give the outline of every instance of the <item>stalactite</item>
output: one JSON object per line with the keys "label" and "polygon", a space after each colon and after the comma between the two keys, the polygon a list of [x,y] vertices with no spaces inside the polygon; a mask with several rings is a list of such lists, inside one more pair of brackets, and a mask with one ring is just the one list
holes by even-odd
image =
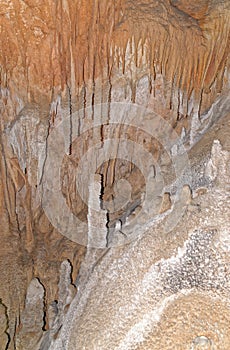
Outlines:
{"label": "stalactite", "polygon": [[69,155],[73,154],[72,153],[72,145],[73,139],[72,135],[73,131],[73,118],[72,113],[73,115],[72,107],[73,109],[72,104],[72,95],[70,87],[68,85],[68,96],[69,102],[68,100],[69,104],[69,115],[70,125],[69,130],[70,128],[69,133]]}
{"label": "stalactite", "polygon": [[108,232],[107,225],[107,211],[101,209],[102,183],[103,180],[99,174],[94,176],[89,186],[89,195],[88,214],[87,219],[88,217],[88,247],[106,248],[107,244],[107,236]]}
{"label": "stalactite", "polygon": [[[124,57],[127,51],[127,44],[130,38],[132,50],[135,46],[133,63],[138,67],[143,63],[144,55],[144,44],[147,38],[153,49],[149,48],[150,55],[148,64],[151,71],[155,63],[170,82],[172,78],[172,61],[178,55],[178,61],[175,65],[177,70],[183,67],[187,74],[181,71],[182,77],[181,88],[186,91],[189,96],[193,88],[196,90],[211,85],[216,77],[216,73],[219,68],[224,66],[225,59],[228,49],[229,24],[227,20],[228,12],[226,7],[224,17],[226,21],[217,16],[219,11],[223,11],[220,4],[213,10],[209,8],[209,20],[199,18],[198,26],[193,20],[190,25],[182,22],[186,19],[180,12],[181,28],[179,23],[174,22],[177,14],[176,7],[172,8],[165,4],[168,12],[169,20],[173,23],[173,27],[166,31],[163,24],[163,19],[156,18],[152,24],[149,18],[144,22],[138,19],[139,3],[130,9],[125,0],[118,3],[110,2],[89,2],[83,1],[82,7],[74,2],[65,1],[55,5],[47,3],[46,10],[54,12],[52,23],[53,28],[51,44],[49,46],[50,52],[47,56],[53,66],[51,75],[43,71],[48,66],[40,64],[37,74],[46,78],[46,84],[51,83],[50,76],[55,76],[55,85],[61,84],[63,89],[66,82],[71,82],[73,93],[75,85],[82,85],[81,71],[82,62],[85,62],[85,81],[89,79],[94,75],[94,79],[101,75],[101,67],[111,71],[114,61],[114,52],[116,57],[118,67],[121,59],[124,74],[126,61]],[[24,34],[18,40],[18,50],[21,63],[28,73],[31,95],[29,93],[27,98],[33,98],[34,82],[39,80],[36,78],[33,83],[30,78],[30,72],[27,66],[32,67],[34,61],[30,59],[31,51],[24,50],[27,54],[27,61],[22,49],[23,46],[27,47]],[[93,67],[93,49],[97,50],[98,59],[94,70]],[[19,21],[23,20],[19,10],[21,5],[19,5],[14,9],[18,15]],[[220,34],[210,38],[209,32],[214,32],[214,25]],[[135,11],[135,21],[131,21],[129,11]],[[192,79],[192,72],[196,79],[194,85],[189,87]],[[16,72],[17,63],[8,68]],[[110,46],[112,52],[111,56],[107,53]],[[87,17],[87,6],[91,9]],[[0,62],[5,71],[4,61]],[[88,33],[88,37],[83,38],[84,33]],[[190,29],[189,25],[193,26],[194,30]],[[192,49],[198,47],[197,52]],[[219,85],[221,89],[221,75]],[[137,28],[142,25],[141,31]],[[105,37],[104,32],[109,33]],[[184,41],[184,45],[178,44]],[[86,56],[87,46],[89,50]],[[40,61],[42,63],[42,51]],[[59,67],[56,65],[59,59]],[[217,43],[215,48],[213,42]],[[84,24],[84,29],[80,24]],[[88,39],[88,45],[85,44]]]}

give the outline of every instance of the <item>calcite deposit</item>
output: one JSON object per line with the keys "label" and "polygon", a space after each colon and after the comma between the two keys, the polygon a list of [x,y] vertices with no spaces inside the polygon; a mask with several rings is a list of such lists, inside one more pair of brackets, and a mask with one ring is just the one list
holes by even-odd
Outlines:
{"label": "calcite deposit", "polygon": [[0,262],[0,349],[19,350],[108,350],[160,350],[230,350],[230,343],[230,102],[229,53],[230,43],[230,4],[228,0],[134,0],[23,0],[0,0],[0,231],[1,237]]}

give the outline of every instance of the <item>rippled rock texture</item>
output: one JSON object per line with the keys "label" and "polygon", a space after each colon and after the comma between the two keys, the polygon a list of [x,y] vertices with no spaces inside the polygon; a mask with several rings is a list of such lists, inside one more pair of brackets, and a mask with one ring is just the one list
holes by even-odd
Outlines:
{"label": "rippled rock texture", "polygon": [[229,55],[230,7],[228,1],[201,0],[197,1],[171,0],[147,1],[113,0],[35,1],[1,0],[0,17],[0,154],[0,223],[1,244],[0,257],[0,344],[2,349],[70,349],[149,349],[196,349],[229,350],[230,267],[230,158]]}

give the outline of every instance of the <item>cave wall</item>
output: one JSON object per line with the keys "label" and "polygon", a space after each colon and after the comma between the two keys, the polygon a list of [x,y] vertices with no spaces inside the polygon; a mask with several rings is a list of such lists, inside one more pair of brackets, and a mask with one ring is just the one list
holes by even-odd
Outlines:
{"label": "cave wall", "polygon": [[[52,347],[59,349],[64,338],[65,348],[126,349],[178,349],[187,346],[198,336],[204,333],[211,338],[217,348],[228,349],[229,339],[228,332],[222,331],[229,322],[229,280],[226,281],[229,269],[228,231],[229,197],[228,169],[229,135],[229,1],[154,1],[119,1],[6,1],[2,0],[0,12],[0,76],[1,146],[0,183],[1,283],[0,289],[2,324],[1,333],[3,348],[30,349]],[[90,177],[95,171],[102,176],[104,210],[109,212],[109,237],[104,237],[100,227],[107,214],[99,209],[93,214],[88,211]],[[151,319],[151,330],[132,343],[130,339],[142,329],[141,318],[148,318],[147,309],[152,309],[151,317],[159,319],[157,327]],[[160,292],[146,282],[151,292],[144,292],[141,286],[135,291],[135,286],[142,283],[148,270],[153,271],[149,279],[159,286]],[[219,156],[213,162],[222,173],[217,174],[208,163],[215,151],[215,140],[219,140]],[[198,259],[206,256],[203,246],[208,246],[207,265]],[[88,239],[90,233],[98,232],[97,243],[94,235],[91,246]],[[146,185],[157,189],[147,197]],[[88,223],[95,213],[92,228],[88,233]],[[215,272],[215,266],[209,264],[213,259],[220,268]],[[185,250],[184,256],[177,253],[178,246]],[[123,316],[122,328],[118,320],[120,311]],[[185,167],[185,174],[181,177],[181,162]],[[205,322],[206,327],[199,326],[199,317]],[[213,330],[215,321],[221,337]],[[126,260],[133,260],[133,265],[126,267]],[[208,270],[215,276],[214,280],[206,275]],[[77,178],[79,163],[81,167],[81,177]],[[56,194],[56,187],[60,182],[61,190]],[[133,311],[134,299],[140,299]],[[189,328],[183,336],[183,324]],[[119,221],[124,227],[118,229]],[[77,194],[76,181],[80,189]],[[224,321],[219,323],[220,314]]]}

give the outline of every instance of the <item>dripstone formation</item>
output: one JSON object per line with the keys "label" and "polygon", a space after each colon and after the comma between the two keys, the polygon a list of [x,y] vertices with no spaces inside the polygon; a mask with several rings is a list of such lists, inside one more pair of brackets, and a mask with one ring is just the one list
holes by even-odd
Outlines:
{"label": "dripstone formation", "polygon": [[230,5],[228,0],[155,0],[87,0],[39,1],[0,0],[0,204],[0,349],[17,350],[160,350],[230,350],[230,86]]}

